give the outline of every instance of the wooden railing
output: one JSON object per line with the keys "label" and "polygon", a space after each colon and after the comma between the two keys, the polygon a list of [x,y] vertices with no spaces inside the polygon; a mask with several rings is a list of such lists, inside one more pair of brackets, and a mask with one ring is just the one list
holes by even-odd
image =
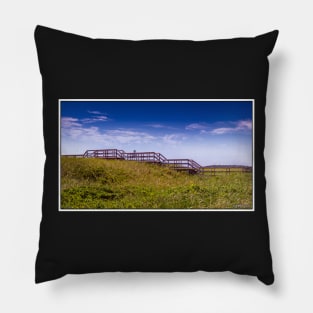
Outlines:
{"label": "wooden railing", "polygon": [[132,161],[156,163],[159,164],[168,165],[169,167],[179,171],[185,171],[189,173],[203,173],[203,168],[198,163],[193,160],[189,159],[167,159],[163,154],[154,152],[134,152],[130,153],[123,150],[115,149],[99,149],[95,150],[86,150],[83,155],[63,155],[67,157],[84,158],[92,158],[115,159]]}
{"label": "wooden railing", "polygon": [[72,155],[61,155],[65,157],[82,158],[93,158],[112,159],[133,161],[142,162],[146,162],[160,164],[169,166],[169,167],[178,171],[184,171],[190,173],[190,174],[201,173],[212,175],[215,175],[220,173],[224,173],[228,174],[236,172],[251,173],[253,168],[250,166],[233,166],[229,165],[221,166],[209,166],[203,167],[195,161],[191,159],[168,159],[160,153],[154,152],[125,152],[124,150],[114,149],[99,149],[95,150],[86,150],[84,154]]}
{"label": "wooden railing", "polygon": [[203,171],[202,166],[193,160],[189,159],[168,159],[167,162],[168,165],[172,168],[179,171],[186,171],[190,173],[202,173]]}
{"label": "wooden railing", "polygon": [[124,156],[125,160],[136,161],[144,162],[161,163],[166,163],[167,159],[160,153],[152,152],[134,152],[132,153],[124,153]]}
{"label": "wooden railing", "polygon": [[122,150],[114,149],[103,149],[99,150],[88,150],[84,153],[83,157],[88,158],[95,158],[114,159],[124,159],[124,154],[126,153]]}

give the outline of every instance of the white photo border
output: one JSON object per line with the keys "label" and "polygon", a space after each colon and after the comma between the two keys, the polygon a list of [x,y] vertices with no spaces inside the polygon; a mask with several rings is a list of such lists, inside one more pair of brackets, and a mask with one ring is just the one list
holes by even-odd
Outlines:
{"label": "white photo border", "polygon": [[[61,212],[189,212],[208,212],[206,213],[215,212],[255,212],[255,143],[255,99],[59,99],[58,102],[58,211]],[[153,209],[109,209],[104,208],[98,209],[62,209],[61,206],[61,101],[83,101],[106,102],[104,101],[113,102],[113,101],[120,102],[137,102],[142,101],[161,102],[165,101],[186,102],[196,101],[207,102],[229,101],[236,102],[236,101],[241,102],[247,101],[248,102],[252,102],[252,132],[253,130],[252,139],[252,190],[252,209],[230,209],[232,208],[224,209]]]}

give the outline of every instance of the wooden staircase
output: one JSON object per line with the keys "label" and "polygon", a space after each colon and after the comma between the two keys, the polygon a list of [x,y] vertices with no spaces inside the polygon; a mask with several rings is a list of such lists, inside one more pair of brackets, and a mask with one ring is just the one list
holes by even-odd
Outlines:
{"label": "wooden staircase", "polygon": [[145,162],[159,164],[168,166],[168,167],[178,171],[184,171],[190,174],[196,174],[203,173],[203,167],[199,164],[193,160],[189,159],[168,159],[160,153],[154,152],[125,152],[124,150],[114,149],[99,149],[95,150],[86,150],[84,154],[76,155],[62,155],[66,157],[85,158],[99,158],[106,159],[125,160],[130,161]]}

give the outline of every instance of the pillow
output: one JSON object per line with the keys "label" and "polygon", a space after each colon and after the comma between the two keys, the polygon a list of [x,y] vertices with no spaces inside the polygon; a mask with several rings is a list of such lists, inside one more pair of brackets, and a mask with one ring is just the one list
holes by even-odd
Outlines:
{"label": "pillow", "polygon": [[255,276],[268,286],[274,282],[266,208],[264,168],[265,108],[269,64],[267,56],[272,52],[279,32],[273,31],[256,37],[203,41],[175,40],[146,40],[140,41],[87,38],[37,25],[35,35],[40,70],[42,77],[44,138],[46,155],[39,248],[36,263],[35,283],[39,283],[59,278],[67,274],[113,271],[130,271],[157,272],[226,271]]}

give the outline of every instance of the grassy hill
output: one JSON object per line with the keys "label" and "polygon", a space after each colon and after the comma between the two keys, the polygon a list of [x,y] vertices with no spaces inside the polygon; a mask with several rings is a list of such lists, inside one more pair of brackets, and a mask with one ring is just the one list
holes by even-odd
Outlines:
{"label": "grassy hill", "polygon": [[206,174],[200,175],[191,175],[170,169],[165,166],[130,161],[61,157],[61,207],[65,209],[79,209],[134,208],[165,209],[176,208],[238,208],[243,209],[252,207],[252,173],[233,173],[226,175],[210,176]]}

